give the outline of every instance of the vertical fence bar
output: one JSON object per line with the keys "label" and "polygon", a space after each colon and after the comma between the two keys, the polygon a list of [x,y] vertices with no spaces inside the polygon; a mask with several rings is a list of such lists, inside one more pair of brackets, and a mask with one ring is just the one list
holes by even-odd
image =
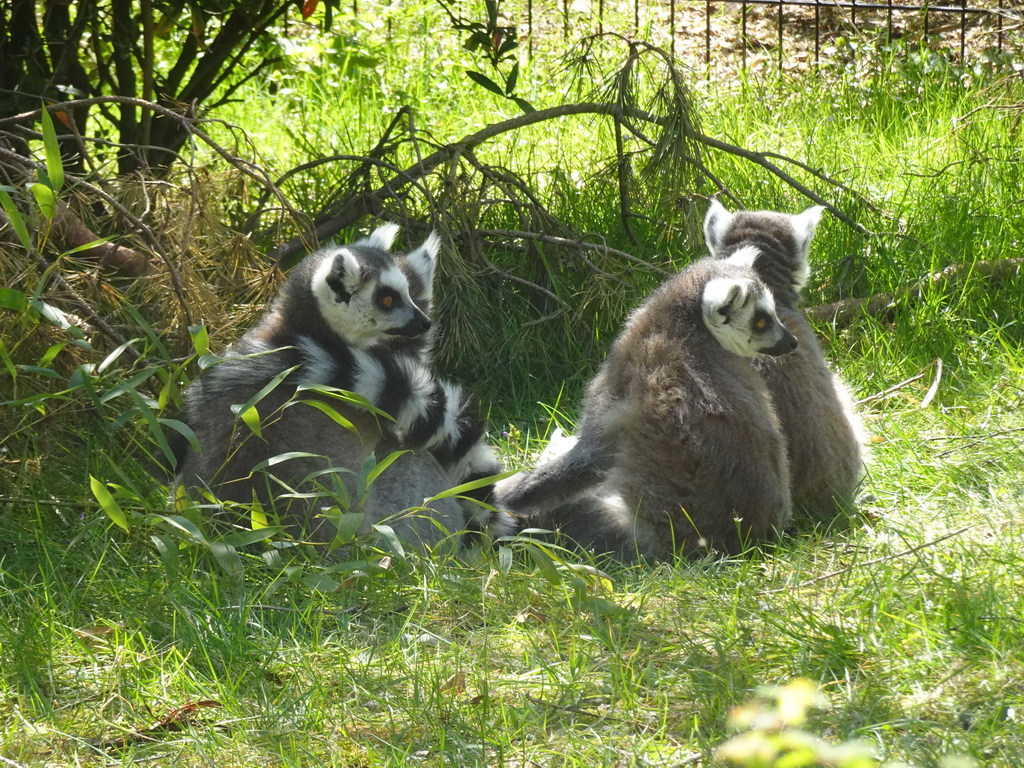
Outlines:
{"label": "vertical fence bar", "polygon": [[634,36],[639,36],[639,4],[640,0],[634,0]]}
{"label": "vertical fence bar", "polygon": [[778,66],[780,73],[783,66],[783,0],[778,0]]}
{"label": "vertical fence bar", "polygon": [[675,57],[676,27],[676,5],[675,0],[671,0],[670,5],[670,55],[674,60]]}
{"label": "vertical fence bar", "polygon": [[743,69],[746,70],[747,52],[747,36],[746,32],[747,24],[747,5],[746,0],[743,0],[741,7],[742,14],[741,33],[742,63]]}
{"label": "vertical fence bar", "polygon": [[1003,13],[1002,13],[1004,6],[1003,4],[1004,0],[999,0],[999,10],[997,26],[998,30],[998,52],[1002,54],[1003,46]]}
{"label": "vertical fence bar", "polygon": [[603,34],[603,18],[604,0],[600,0],[598,4],[598,34],[601,35]]}
{"label": "vertical fence bar", "polygon": [[851,25],[853,28],[854,35],[857,31],[857,23],[856,10],[857,12],[856,0],[851,0]]}
{"label": "vertical fence bar", "polygon": [[569,0],[563,0],[562,6],[563,24],[563,41],[567,41],[569,34]]}
{"label": "vertical fence bar", "polygon": [[815,67],[820,67],[820,0],[815,0],[814,13],[815,41]]}
{"label": "vertical fence bar", "polygon": [[892,45],[892,33],[893,27],[892,23],[893,17],[893,0],[887,0],[887,35],[886,44],[890,46]]}
{"label": "vertical fence bar", "polygon": [[705,17],[706,21],[705,30],[705,58],[709,73],[710,71],[710,51],[711,29],[711,4],[712,0],[706,0],[705,5]]}
{"label": "vertical fence bar", "polygon": [[961,0],[961,16],[960,33],[961,39],[960,44],[961,64],[965,63],[965,36],[966,32],[967,4],[967,0]]}
{"label": "vertical fence bar", "polygon": [[533,27],[533,4],[532,0],[528,0],[527,5],[527,23],[528,45],[527,51],[528,57],[528,61],[532,61],[533,44],[534,40]]}

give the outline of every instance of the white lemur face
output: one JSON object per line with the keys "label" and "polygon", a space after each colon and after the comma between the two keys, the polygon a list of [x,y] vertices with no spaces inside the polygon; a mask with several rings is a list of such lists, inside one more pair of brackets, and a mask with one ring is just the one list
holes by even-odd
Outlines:
{"label": "white lemur face", "polygon": [[335,332],[356,346],[369,346],[388,337],[417,337],[429,331],[431,324],[432,281],[440,242],[433,232],[419,248],[405,255],[389,253],[389,249],[398,230],[396,224],[386,224],[376,230],[367,238],[351,245],[325,251],[322,262],[316,269],[311,280],[311,289],[323,317]]}
{"label": "white lemur face", "polygon": [[772,293],[756,280],[745,278],[721,277],[710,280],[705,287],[702,298],[702,311],[705,324],[719,343],[726,349],[740,356],[751,357],[761,354],[780,355],[790,352],[797,347],[797,340],[781,322],[778,318]]}

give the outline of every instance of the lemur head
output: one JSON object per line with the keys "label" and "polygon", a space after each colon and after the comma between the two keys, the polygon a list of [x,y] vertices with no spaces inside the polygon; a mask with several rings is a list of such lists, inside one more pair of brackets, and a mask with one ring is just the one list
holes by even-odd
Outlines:
{"label": "lemur head", "polygon": [[391,222],[379,227],[366,238],[350,245],[329,247],[319,252],[320,261],[312,273],[310,288],[320,313],[330,328],[351,343],[361,346],[368,346],[385,339],[397,337],[419,337],[431,329],[432,281],[441,240],[432,232],[423,244],[406,254],[394,254],[389,251],[399,228]]}
{"label": "lemur head", "polygon": [[779,320],[771,291],[755,278],[740,276],[719,276],[707,281],[702,296],[702,311],[704,323],[718,342],[726,349],[740,356],[751,357],[761,354],[776,356],[788,353],[795,349],[798,343],[796,338]]}
{"label": "lemur head", "polygon": [[794,215],[769,211],[739,211],[732,214],[716,200],[712,200],[704,221],[705,240],[711,255],[720,258],[729,258],[743,253],[760,278],[774,293],[777,300],[784,305],[795,306],[800,292],[809,277],[809,247],[823,210],[822,206],[814,206]]}

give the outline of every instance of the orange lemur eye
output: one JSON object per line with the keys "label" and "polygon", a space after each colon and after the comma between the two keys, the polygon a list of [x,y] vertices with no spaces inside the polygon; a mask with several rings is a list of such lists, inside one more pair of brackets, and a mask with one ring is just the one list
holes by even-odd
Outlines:
{"label": "orange lemur eye", "polygon": [[767,321],[763,318],[759,318],[755,323],[755,327],[760,330],[764,330],[767,325]]}
{"label": "orange lemur eye", "polygon": [[385,291],[378,295],[377,304],[384,309],[390,309],[394,307],[397,301],[397,295],[393,292],[389,291]]}

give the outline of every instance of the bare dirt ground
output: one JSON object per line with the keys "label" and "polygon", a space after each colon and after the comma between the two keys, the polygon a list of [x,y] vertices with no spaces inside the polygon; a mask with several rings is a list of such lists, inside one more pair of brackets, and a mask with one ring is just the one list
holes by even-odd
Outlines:
{"label": "bare dirt ground", "polygon": [[915,42],[953,62],[1005,67],[1024,73],[1024,0],[968,0],[967,12],[961,12],[962,0],[942,0],[926,12],[912,9],[925,4],[916,0],[868,0],[873,5],[891,4],[891,8],[841,7],[834,2],[802,0],[804,4],[743,2],[739,0],[683,0],[651,2],[604,2],[594,0],[553,3],[530,3],[514,9],[512,3],[503,4],[511,19],[535,45],[558,44],[602,29],[640,38],[667,49],[672,48],[683,62],[694,69],[709,68],[714,75],[734,74],[741,66],[754,71],[769,64],[796,71],[825,63],[838,55],[848,60],[860,43],[888,40]]}

